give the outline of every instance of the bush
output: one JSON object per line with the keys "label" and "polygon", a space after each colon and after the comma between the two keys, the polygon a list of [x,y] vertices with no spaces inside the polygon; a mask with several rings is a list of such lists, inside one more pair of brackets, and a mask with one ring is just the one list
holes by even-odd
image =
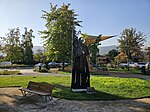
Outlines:
{"label": "bush", "polygon": [[47,72],[49,71],[45,68],[41,68],[43,69],[39,70],[39,72]]}
{"label": "bush", "polygon": [[41,72],[44,73],[49,71],[45,68],[41,68],[41,69],[40,71],[38,67],[35,67],[33,71]]}

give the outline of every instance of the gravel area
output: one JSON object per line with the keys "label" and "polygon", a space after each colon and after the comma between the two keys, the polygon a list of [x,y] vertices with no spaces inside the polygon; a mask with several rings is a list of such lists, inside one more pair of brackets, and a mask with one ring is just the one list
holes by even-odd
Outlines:
{"label": "gravel area", "polygon": [[69,100],[53,98],[53,100],[52,101],[44,102],[40,97],[35,95],[24,97],[23,97],[21,93],[16,86],[13,88],[0,88],[0,112],[150,112],[150,98],[134,99],[123,100],[105,101],[81,101]]}

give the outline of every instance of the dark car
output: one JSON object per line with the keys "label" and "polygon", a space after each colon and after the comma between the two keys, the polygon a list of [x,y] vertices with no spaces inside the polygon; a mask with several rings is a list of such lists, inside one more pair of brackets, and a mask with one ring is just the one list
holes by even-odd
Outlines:
{"label": "dark car", "polygon": [[[61,61],[60,63],[54,62],[49,62],[48,65],[49,69],[50,68],[62,67],[63,65],[63,63]],[[64,62],[64,66],[68,66],[69,64],[70,63]]]}
{"label": "dark car", "polygon": [[60,64],[56,62],[49,62],[48,65],[51,69],[52,68],[60,67]]}

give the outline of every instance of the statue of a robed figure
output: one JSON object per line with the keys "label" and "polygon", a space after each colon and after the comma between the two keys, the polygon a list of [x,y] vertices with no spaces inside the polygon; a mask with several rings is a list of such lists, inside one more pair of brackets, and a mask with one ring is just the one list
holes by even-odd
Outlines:
{"label": "statue of a robed figure", "polygon": [[73,60],[72,73],[72,77],[71,88],[74,89],[87,89],[87,87],[90,87],[90,81],[89,64],[89,53],[88,46],[89,46],[94,43],[98,43],[99,42],[107,39],[110,38],[115,37],[113,36],[100,36],[102,35],[96,36],[92,36],[83,34],[82,36],[84,37],[81,38],[77,38],[77,37],[73,39]]}
{"label": "statue of a robed figure", "polygon": [[90,87],[90,77],[88,65],[87,57],[89,54],[89,52],[87,46],[84,45],[80,37],[79,39],[77,38],[76,37],[73,41],[73,62],[72,75],[72,79],[71,88],[76,89],[87,89],[85,88]]}

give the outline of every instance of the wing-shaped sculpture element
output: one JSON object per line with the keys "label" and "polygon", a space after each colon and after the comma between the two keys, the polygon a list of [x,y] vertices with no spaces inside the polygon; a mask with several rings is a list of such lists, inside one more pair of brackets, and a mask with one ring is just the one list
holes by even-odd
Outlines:
{"label": "wing-shaped sculpture element", "polygon": [[98,35],[100,36],[95,36],[84,34],[82,34],[84,41],[84,45],[89,46],[91,44],[95,43],[106,40],[107,39],[111,38],[116,36],[117,35],[111,36],[104,36]]}

